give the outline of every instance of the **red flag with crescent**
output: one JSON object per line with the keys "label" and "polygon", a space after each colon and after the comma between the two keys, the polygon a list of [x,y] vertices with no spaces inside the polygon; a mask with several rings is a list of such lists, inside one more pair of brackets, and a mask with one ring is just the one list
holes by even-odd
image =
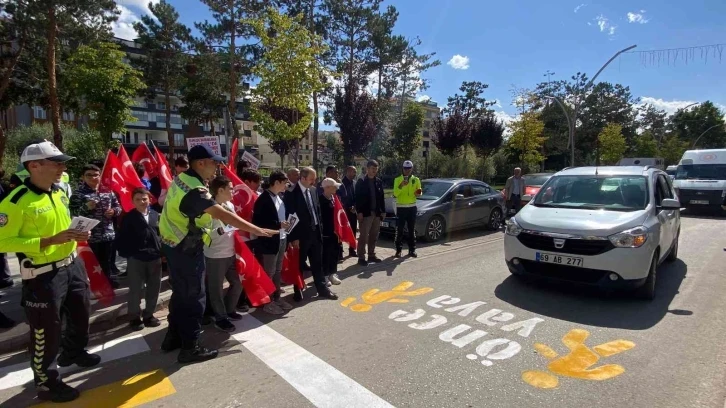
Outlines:
{"label": "red flag with crescent", "polygon": [[299,253],[299,248],[295,248],[290,245],[286,251],[284,256],[281,274],[281,278],[285,283],[294,285],[296,288],[301,289],[305,286],[300,270]]}
{"label": "red flag with crescent", "polygon": [[[228,167],[223,165],[223,174],[231,180],[233,185],[233,193],[232,200],[236,214],[245,220],[251,223],[255,202],[258,197],[257,193],[253,191],[232,171]],[[242,231],[238,232],[243,236],[249,238],[249,233]]]}
{"label": "red flag with crescent", "polygon": [[77,252],[86,270],[90,284],[90,289],[95,299],[98,299],[103,305],[109,305],[114,298],[115,294],[108,279],[105,275],[95,255],[86,242],[79,242],[77,245]]}
{"label": "red flag with crescent", "polygon": [[117,194],[121,205],[125,212],[131,211],[134,207],[132,199],[132,192],[135,187],[144,187],[138,177],[134,179],[124,178],[122,166],[118,158],[113,152],[109,150],[106,159],[101,177],[102,186],[109,189]]}
{"label": "red flag with crescent", "polygon": [[135,149],[132,155],[131,160],[142,164],[144,168],[149,179],[153,178],[157,176],[157,166],[156,159],[146,144],[142,143]]}
{"label": "red flag with crescent", "polygon": [[259,263],[251,251],[244,242],[239,234],[235,232],[234,236],[235,240],[234,244],[235,248],[236,260],[235,265],[240,278],[241,283],[250,302],[254,307],[258,307],[270,302],[271,300],[270,296],[276,291],[275,285]]}
{"label": "red flag with crescent", "polygon": [[239,148],[238,145],[239,141],[238,138],[235,138],[232,145],[230,152],[230,156],[229,163],[230,166],[236,166],[236,157],[238,153]]}
{"label": "red flag with crescent", "polygon": [[336,234],[342,242],[348,243],[353,248],[357,248],[357,242],[349,222],[346,214],[338,197],[333,195],[335,215],[334,220],[334,229]]}
{"label": "red flag with crescent", "polygon": [[168,190],[172,184],[173,180],[170,169],[169,164],[164,154],[154,145],[154,154],[156,161],[156,172],[158,173],[160,180],[160,184],[163,190]]}

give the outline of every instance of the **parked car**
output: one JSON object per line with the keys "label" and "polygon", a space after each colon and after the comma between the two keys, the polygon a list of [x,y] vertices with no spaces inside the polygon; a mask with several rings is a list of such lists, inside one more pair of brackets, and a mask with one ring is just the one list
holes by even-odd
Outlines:
{"label": "parked car", "polygon": [[[499,192],[481,181],[464,179],[455,179],[430,179],[422,180],[422,194],[417,201],[417,210],[416,235],[430,242],[440,240],[447,232],[468,228],[485,226],[490,229],[495,230],[499,229],[502,224],[505,204],[504,199]],[[381,226],[381,232],[394,234],[397,220],[394,213],[390,211]]]}
{"label": "parked car", "polygon": [[534,276],[549,279],[575,282],[609,288],[637,288],[640,296],[647,299],[654,298],[657,267],[664,261],[677,260],[680,229],[680,203],[669,178],[664,171],[650,167],[588,167],[567,169],[557,173],[549,179],[535,199],[507,222],[504,243],[505,260],[511,273],[517,275]]}
{"label": "parked car", "polygon": [[532,173],[524,176],[525,182],[525,194],[522,198],[522,203],[523,205],[529,202],[537,193],[540,189],[545,183],[555,173]]}

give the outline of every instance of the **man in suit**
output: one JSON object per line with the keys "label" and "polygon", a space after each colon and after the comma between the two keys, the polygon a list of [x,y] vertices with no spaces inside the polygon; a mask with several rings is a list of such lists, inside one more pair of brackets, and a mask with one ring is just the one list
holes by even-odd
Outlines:
{"label": "man in suit", "polygon": [[515,213],[519,211],[521,204],[521,200],[525,192],[525,181],[521,174],[521,168],[518,167],[514,169],[514,175],[506,180],[505,189],[507,210],[514,209]]}
{"label": "man in suit", "polygon": [[[314,283],[320,297],[337,300],[338,296],[327,288],[321,262],[322,254],[322,220],[318,195],[314,186],[317,175],[314,169],[307,167],[300,170],[300,178],[291,191],[285,194],[284,201],[286,212],[286,217],[294,213],[298,218],[298,223],[287,237],[292,246],[300,248],[300,261],[301,271],[307,257],[310,261],[310,265],[314,279]],[[295,287],[294,300],[300,302],[303,298],[302,291]]]}

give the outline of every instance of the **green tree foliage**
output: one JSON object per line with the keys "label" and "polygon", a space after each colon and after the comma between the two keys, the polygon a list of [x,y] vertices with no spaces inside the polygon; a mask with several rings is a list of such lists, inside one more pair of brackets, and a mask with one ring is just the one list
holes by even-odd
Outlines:
{"label": "green tree foliage", "polygon": [[520,115],[520,117],[509,125],[512,133],[507,142],[508,148],[516,152],[519,162],[522,166],[535,167],[544,160],[541,150],[546,138],[543,136],[544,124],[539,118],[536,112],[530,111]]}
{"label": "green tree foliage", "polygon": [[[318,36],[310,32],[301,23],[301,17],[290,17],[280,13],[275,9],[269,8],[264,18],[249,21],[262,43],[264,53],[258,64],[253,69],[253,74],[261,80],[253,91],[251,110],[252,119],[257,122],[259,133],[271,140],[297,140],[308,128],[313,118],[307,106],[313,93],[321,91],[325,86],[319,74],[322,69],[318,64],[321,56],[325,51]],[[275,110],[291,110],[294,116],[287,119],[274,114]]]}
{"label": "green tree foliage", "polygon": [[190,62],[187,68],[185,77],[180,89],[182,100],[184,104],[179,110],[182,117],[188,120],[190,124],[209,124],[213,135],[215,134],[214,124],[221,118],[227,102],[225,94],[226,86],[225,76],[222,71],[221,66],[222,56],[203,43],[196,46],[197,51],[195,55],[190,56]]}
{"label": "green tree foliage", "polygon": [[269,140],[268,143],[272,150],[280,156],[280,167],[284,169],[284,164],[285,156],[287,156],[296,145],[299,141],[295,140],[281,139],[279,140]]}
{"label": "green tree foliage", "polygon": [[114,132],[125,133],[125,122],[135,120],[131,115],[129,106],[133,104],[134,98],[145,86],[143,82],[141,73],[124,62],[125,53],[114,43],[102,42],[88,46],[83,45],[74,51],[67,63],[68,83],[85,102],[79,112],[93,117],[94,125],[104,139],[109,143]]}
{"label": "green tree foliage", "polygon": [[344,90],[338,86],[336,90],[332,115],[340,130],[344,151],[343,155],[345,164],[352,164],[355,156],[363,154],[369,147],[377,132],[377,103],[373,96],[365,91],[358,91],[357,87],[348,87]]}
{"label": "green tree foliage", "polygon": [[622,133],[622,125],[615,123],[608,123],[598,136],[599,144],[599,150],[602,164],[612,165],[616,164],[623,156],[627,148],[627,144],[625,138]]}
{"label": "green tree foliage", "polygon": [[163,95],[165,102],[166,127],[170,156],[174,157],[174,133],[171,127],[171,94],[180,89],[184,82],[184,77],[189,59],[186,53],[191,40],[190,28],[179,22],[179,15],[175,8],[165,1],[161,0],[158,4],[150,3],[149,7],[153,15],[142,16],[141,21],[134,23],[134,28],[138,35],[137,41],[147,54],[134,62],[142,70],[147,89],[146,95],[153,100],[159,92]]}
{"label": "green tree foliage", "polygon": [[501,147],[503,143],[503,136],[505,129],[504,124],[491,114],[483,116],[473,119],[470,124],[471,130],[469,140],[470,145],[474,148],[478,156],[483,157],[487,157]]}
{"label": "green tree foliage", "polygon": [[688,143],[690,148],[697,141],[696,147],[701,149],[722,148],[726,145],[726,129],[724,126],[724,113],[709,100],[687,110],[680,109],[672,116],[671,120],[670,129],[682,140]]}
{"label": "green tree foliage", "polygon": [[677,165],[684,153],[690,146],[688,143],[678,138],[676,134],[671,133],[665,136],[662,141],[659,151],[658,156],[663,158],[666,165]]}
{"label": "green tree foliage", "polygon": [[659,151],[658,146],[658,142],[650,131],[646,131],[636,136],[630,150],[630,157],[657,157]]}
{"label": "green tree foliage", "polygon": [[452,111],[447,111],[447,116],[441,116],[434,121],[433,125],[434,131],[433,140],[438,150],[445,155],[450,156],[454,156],[461,152],[462,148],[466,146],[468,138],[468,121],[466,117],[458,108]]}
{"label": "green tree foliage", "polygon": [[411,158],[415,149],[421,145],[422,135],[422,130],[424,119],[424,109],[417,103],[407,103],[403,112],[397,119],[392,131],[391,145],[396,161],[407,160]]}

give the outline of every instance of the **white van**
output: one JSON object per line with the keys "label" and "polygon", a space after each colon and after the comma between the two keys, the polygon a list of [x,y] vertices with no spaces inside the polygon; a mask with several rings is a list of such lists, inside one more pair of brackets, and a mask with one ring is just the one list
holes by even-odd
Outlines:
{"label": "white van", "polygon": [[709,150],[690,150],[685,152],[678,165],[675,179],[673,183],[679,197],[682,206],[686,208],[719,209],[726,194],[726,149],[713,149]]}
{"label": "white van", "polygon": [[666,168],[666,172],[671,180],[674,180],[677,173],[677,165],[671,165]]}
{"label": "white van", "polygon": [[657,168],[661,170],[665,170],[665,160],[662,158],[622,158],[617,164],[617,166],[651,166]]}

